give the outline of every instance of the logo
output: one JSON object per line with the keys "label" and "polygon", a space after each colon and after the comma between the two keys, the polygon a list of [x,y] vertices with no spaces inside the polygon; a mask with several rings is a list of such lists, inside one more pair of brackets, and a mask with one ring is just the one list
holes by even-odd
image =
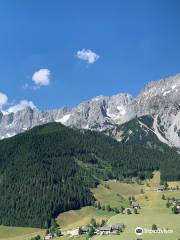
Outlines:
{"label": "logo", "polygon": [[135,230],[135,234],[140,236],[141,235],[143,234],[143,228],[139,227],[138,226]]}
{"label": "logo", "polygon": [[166,228],[161,229],[157,228],[159,229],[155,230],[144,228],[144,229],[141,227],[136,227],[135,232],[136,235],[140,236],[144,234],[172,234],[173,232],[173,230],[171,229],[164,229]]}

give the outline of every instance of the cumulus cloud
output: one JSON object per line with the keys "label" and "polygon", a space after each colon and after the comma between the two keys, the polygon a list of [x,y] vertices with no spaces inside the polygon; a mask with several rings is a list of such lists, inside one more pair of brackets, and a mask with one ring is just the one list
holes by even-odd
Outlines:
{"label": "cumulus cloud", "polygon": [[4,104],[5,105],[8,101],[8,99],[7,95],[1,92],[0,93],[0,110]]}
{"label": "cumulus cloud", "polygon": [[92,64],[98,60],[100,56],[96,54],[96,53],[89,49],[84,49],[77,51],[76,56],[76,57],[80,59],[88,62],[88,64]]}
{"label": "cumulus cloud", "polygon": [[32,101],[22,100],[21,99],[20,103],[17,104],[11,107],[7,110],[8,113],[12,113],[11,112],[15,113],[22,110],[27,107],[29,107],[33,109],[36,109],[36,107]]}
{"label": "cumulus cloud", "polygon": [[51,73],[49,69],[40,69],[34,73],[32,77],[32,81],[36,84],[34,85],[41,86],[48,86],[50,83],[50,77]]}

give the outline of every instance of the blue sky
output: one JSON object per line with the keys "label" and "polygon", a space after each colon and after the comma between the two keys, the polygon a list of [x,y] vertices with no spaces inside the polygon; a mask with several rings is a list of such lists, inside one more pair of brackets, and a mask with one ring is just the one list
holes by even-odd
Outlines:
{"label": "blue sky", "polygon": [[180,72],[180,1],[175,0],[77,0],[0,0],[0,92],[6,95],[9,99],[3,99],[0,107],[4,109],[23,100],[31,101],[40,109],[58,108],[65,105],[73,106],[96,95],[110,95],[122,92],[127,92],[136,96],[148,81],[155,80]]}

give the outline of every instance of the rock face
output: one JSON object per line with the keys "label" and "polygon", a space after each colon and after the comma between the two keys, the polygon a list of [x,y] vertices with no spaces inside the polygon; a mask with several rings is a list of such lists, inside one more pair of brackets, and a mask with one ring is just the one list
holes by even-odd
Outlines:
{"label": "rock face", "polygon": [[150,115],[154,117],[154,122],[153,126],[156,134],[160,140],[173,146],[180,148],[180,73],[178,75],[161,80],[156,82],[152,82],[148,84],[138,97],[137,102],[138,110],[137,115],[140,116],[146,115]]}
{"label": "rock face", "polygon": [[57,110],[47,111],[45,112],[37,110],[39,109],[29,107],[25,107],[25,108],[21,110],[16,112],[4,113],[0,112],[0,137],[1,139],[13,136],[24,131],[29,129],[35,126],[44,124],[50,122],[54,122],[56,118],[57,119],[62,118],[69,110],[66,108],[59,109]]}
{"label": "rock face", "polygon": [[81,104],[74,108],[70,109],[66,107],[58,109],[46,111],[40,111],[36,108],[26,107],[20,111],[14,112],[8,112],[4,113],[0,112],[0,137],[1,139],[12,136],[19,133],[29,129],[35,126],[43,124],[50,122],[59,122],[68,126],[96,130],[100,131],[113,126],[128,121],[127,109],[128,105],[132,103],[133,99],[131,95],[125,94],[119,94],[111,97],[99,96]]}
{"label": "rock face", "polygon": [[113,128],[118,125],[125,123],[134,118],[148,115],[154,118],[153,129],[160,141],[162,141],[172,146],[180,147],[180,73],[178,75],[149,83],[142,91],[137,98],[134,98],[130,95],[121,93],[110,97],[106,96],[98,96],[88,101],[82,103],[72,109],[66,107],[58,109],[46,111],[41,111],[32,107],[27,107],[16,112],[0,112],[0,139],[9,137],[38,125],[50,122],[60,122],[68,126],[100,131]]}
{"label": "rock face", "polygon": [[146,115],[150,114],[159,113],[159,110],[168,108],[170,106],[180,102],[180,74],[179,74],[174,77],[170,77],[165,79],[161,79],[160,81],[154,82],[150,82],[144,89],[138,97],[137,102],[139,110],[138,114],[141,115]]}
{"label": "rock face", "polygon": [[76,107],[77,108],[72,109],[70,118],[67,120],[66,125],[75,127],[95,130],[99,130],[100,131],[113,126],[113,125],[120,124],[127,121],[128,114],[127,113],[129,104],[133,103],[133,99],[131,95],[127,94],[119,94],[111,97],[101,96],[96,97],[89,101],[82,103]]}

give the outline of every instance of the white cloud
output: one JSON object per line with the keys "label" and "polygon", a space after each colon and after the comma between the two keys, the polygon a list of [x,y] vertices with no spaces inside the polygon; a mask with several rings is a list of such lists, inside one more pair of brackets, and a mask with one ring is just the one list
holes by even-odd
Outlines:
{"label": "white cloud", "polygon": [[49,69],[40,69],[34,73],[32,77],[33,82],[38,86],[46,86],[50,84],[50,77],[51,73]]}
{"label": "white cloud", "polygon": [[84,49],[77,51],[76,56],[76,57],[82,60],[84,60],[88,62],[88,64],[92,64],[99,59],[100,56],[96,54],[96,53],[89,49]]}
{"label": "white cloud", "polygon": [[1,92],[0,93],[0,108],[1,110],[2,106],[6,104],[8,100],[8,99],[7,95]]}
{"label": "white cloud", "polygon": [[22,100],[21,99],[20,103],[15,105],[11,107],[7,110],[8,113],[12,112],[15,113],[22,110],[27,107],[29,107],[33,109],[36,109],[36,107],[33,103],[32,101]]}

